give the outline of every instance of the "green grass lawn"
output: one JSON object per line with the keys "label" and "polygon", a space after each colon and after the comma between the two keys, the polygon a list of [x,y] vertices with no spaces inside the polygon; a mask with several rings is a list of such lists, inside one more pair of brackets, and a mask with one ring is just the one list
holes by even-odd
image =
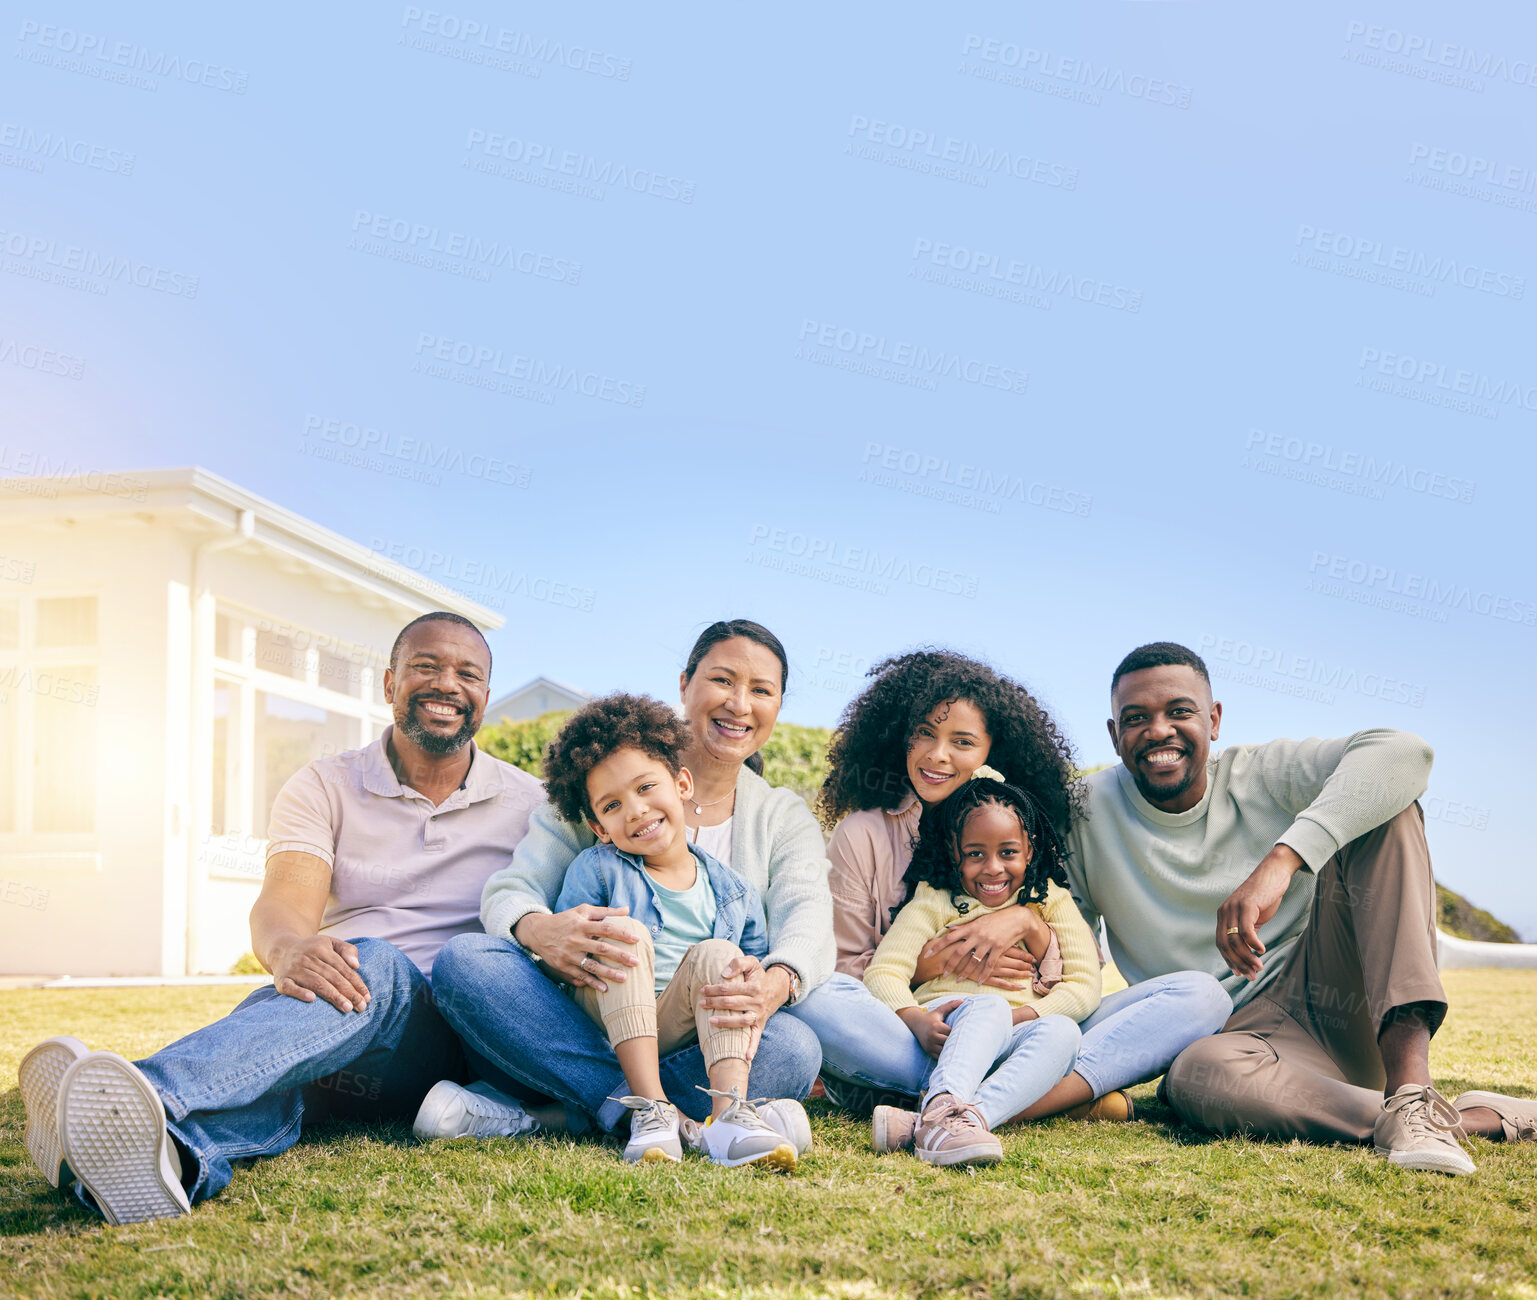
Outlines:
{"label": "green grass lawn", "polygon": [[[183,1219],[113,1230],[50,1188],[25,1156],[16,1065],[35,1040],[64,1031],[135,1058],[224,1013],[245,990],[0,991],[0,1295],[37,1296],[619,1296],[672,1295],[773,1297],[1006,1296],[1451,1295],[1537,1298],[1537,1147],[1473,1143],[1478,1174],[1465,1180],[1397,1171],[1363,1149],[1207,1139],[1175,1127],[1145,1086],[1136,1093],[1144,1120],[1121,1126],[1055,1121],[1006,1134],[1004,1164],[974,1172],[932,1170],[908,1156],[873,1156],[866,1126],[812,1105],[816,1148],[793,1177],[715,1168],[692,1156],[679,1168],[628,1168],[614,1147],[553,1138],[415,1145],[406,1126],[321,1127],[288,1153],[239,1171],[224,1194]],[[1537,972],[1456,971],[1445,976],[1453,1009],[1434,1046],[1436,1082],[1449,1095],[1474,1084],[1523,1095],[1537,1094]]]}

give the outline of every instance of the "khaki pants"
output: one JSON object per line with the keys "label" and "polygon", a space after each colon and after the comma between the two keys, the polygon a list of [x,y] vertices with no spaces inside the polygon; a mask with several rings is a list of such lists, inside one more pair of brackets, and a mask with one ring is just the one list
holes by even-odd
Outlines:
{"label": "khaki pants", "polygon": [[1187,1123],[1225,1133],[1242,1132],[1319,1142],[1364,1140],[1372,1136],[1386,1081],[1376,1039],[1389,1010],[1427,1002],[1432,1034],[1444,1018],[1447,1003],[1437,970],[1434,884],[1420,807],[1417,803],[1376,829],[1345,845],[1320,871],[1309,921],[1274,982],[1233,1014],[1221,1032],[1188,1046],[1168,1069],[1165,1097]]}
{"label": "khaki pants", "polygon": [[657,1037],[659,1054],[665,1054],[698,1039],[707,1069],[726,1058],[747,1059],[752,1030],[711,1026],[712,1011],[698,1007],[701,988],[720,981],[721,974],[731,960],[742,955],[739,947],[725,940],[709,938],[688,949],[669,983],[660,994],[655,994],[655,956],[650,934],[644,926],[630,918],[610,918],[609,925],[627,925],[636,939],[635,953],[640,965],[628,969],[625,983],[612,983],[604,994],[589,987],[573,990],[572,995],[592,1019],[603,1026],[613,1046],[636,1037]]}

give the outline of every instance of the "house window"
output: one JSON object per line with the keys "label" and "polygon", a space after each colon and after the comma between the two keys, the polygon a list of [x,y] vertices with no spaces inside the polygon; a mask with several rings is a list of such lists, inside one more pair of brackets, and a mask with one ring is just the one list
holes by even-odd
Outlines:
{"label": "house window", "polygon": [[19,835],[88,835],[96,830],[98,722],[98,601],[94,595],[16,597],[0,600],[0,833]]}
{"label": "house window", "polygon": [[257,691],[255,722],[257,788],[254,795],[255,833],[263,834],[273,805],[285,781],[312,760],[358,748],[359,721],[275,694]]}
{"label": "house window", "polygon": [[286,780],[314,759],[355,749],[375,738],[391,720],[388,710],[375,703],[375,692],[385,664],[378,653],[232,607],[219,606],[215,618],[214,690],[209,758],[211,798],[207,806],[210,835],[240,842],[243,853],[256,856],[255,869],[259,872],[259,846],[265,838],[272,805]]}

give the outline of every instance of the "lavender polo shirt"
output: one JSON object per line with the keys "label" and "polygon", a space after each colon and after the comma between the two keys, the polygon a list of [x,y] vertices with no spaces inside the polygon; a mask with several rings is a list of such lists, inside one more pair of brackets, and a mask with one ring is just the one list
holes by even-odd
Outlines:
{"label": "lavender polo shirt", "polygon": [[279,793],[270,817],[268,856],[289,850],[313,854],[331,866],[330,889],[320,933],[346,939],[371,936],[394,943],[427,975],[441,946],[456,934],[480,930],[480,900],[487,878],[510,864],[514,848],[527,830],[530,814],[544,799],[543,784],[531,775],[484,752],[471,742],[472,760],[463,785],[439,806],[397,780],[385,750],[392,728],[366,747],[313,761],[290,778]]}

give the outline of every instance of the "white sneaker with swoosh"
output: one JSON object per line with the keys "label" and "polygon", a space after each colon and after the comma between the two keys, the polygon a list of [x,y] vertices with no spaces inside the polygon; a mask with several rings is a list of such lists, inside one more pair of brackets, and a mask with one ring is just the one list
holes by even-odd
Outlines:
{"label": "white sneaker with swoosh", "polygon": [[768,1124],[752,1102],[743,1099],[735,1089],[725,1092],[707,1088],[702,1090],[713,1096],[729,1096],[732,1100],[723,1113],[706,1121],[700,1130],[700,1141],[703,1152],[715,1163],[727,1167],[755,1164],[784,1172],[794,1172],[798,1159],[796,1146],[782,1134]]}

